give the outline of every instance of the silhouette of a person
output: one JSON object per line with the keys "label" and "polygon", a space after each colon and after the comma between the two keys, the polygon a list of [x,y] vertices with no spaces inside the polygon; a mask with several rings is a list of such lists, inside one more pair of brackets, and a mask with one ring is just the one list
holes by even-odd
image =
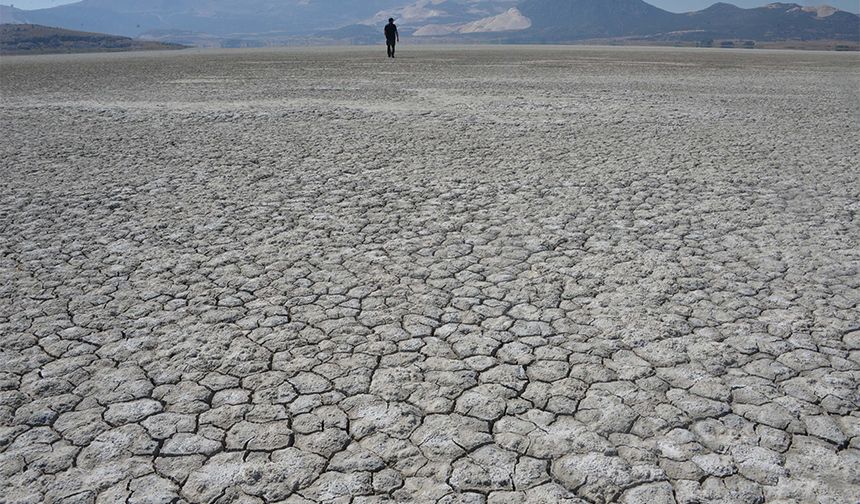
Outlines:
{"label": "silhouette of a person", "polygon": [[386,39],[388,58],[395,58],[395,51],[396,43],[399,42],[399,33],[395,24],[393,18],[389,18],[389,23],[385,27],[384,31]]}

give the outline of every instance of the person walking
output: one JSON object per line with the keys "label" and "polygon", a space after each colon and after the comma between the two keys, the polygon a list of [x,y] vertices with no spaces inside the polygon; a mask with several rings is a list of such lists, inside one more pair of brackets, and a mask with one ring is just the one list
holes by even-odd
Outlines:
{"label": "person walking", "polygon": [[388,58],[395,58],[395,51],[396,43],[399,42],[399,33],[395,24],[393,18],[389,18],[389,23],[385,27],[384,31],[386,39]]}

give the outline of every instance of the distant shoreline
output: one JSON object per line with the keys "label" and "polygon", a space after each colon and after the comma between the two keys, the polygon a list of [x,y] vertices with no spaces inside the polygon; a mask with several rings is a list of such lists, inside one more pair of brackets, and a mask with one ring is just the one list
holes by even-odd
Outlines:
{"label": "distant shoreline", "polygon": [[[835,51],[800,49],[791,47],[777,48],[760,47],[755,50],[728,49],[717,47],[679,47],[668,45],[628,45],[588,44],[452,44],[422,44],[403,47],[400,61],[413,63],[423,60],[425,56],[439,51],[454,53],[471,53],[496,52],[502,54],[515,54],[521,51],[544,51],[548,57],[559,51],[580,51],[584,53],[595,51],[615,50],[620,52],[663,53],[685,53],[694,59],[698,53],[703,57],[708,54],[719,53],[730,54],[739,59],[762,57],[781,54],[786,56],[806,54],[813,57],[860,59],[860,51]],[[357,57],[372,57],[379,52],[379,46],[363,45],[290,45],[255,48],[187,47],[177,50],[88,51],[84,52],[48,53],[22,53],[2,55],[0,64],[47,58],[59,61],[75,58],[89,59],[103,57],[119,61],[125,58],[135,58],[182,57],[189,54],[194,55],[219,54],[225,56],[233,54],[259,55],[280,53],[289,54],[315,53],[332,56],[339,54],[350,55]]]}

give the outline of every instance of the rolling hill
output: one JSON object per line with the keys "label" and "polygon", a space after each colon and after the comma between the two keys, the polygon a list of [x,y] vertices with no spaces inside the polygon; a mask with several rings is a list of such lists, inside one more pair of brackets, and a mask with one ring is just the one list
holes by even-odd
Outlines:
{"label": "rolling hill", "polygon": [[69,30],[30,24],[1,24],[0,29],[0,55],[25,54],[69,53],[78,52],[114,52],[125,51],[182,49],[184,46],[173,44],[166,44],[158,42],[137,40],[126,37]]}

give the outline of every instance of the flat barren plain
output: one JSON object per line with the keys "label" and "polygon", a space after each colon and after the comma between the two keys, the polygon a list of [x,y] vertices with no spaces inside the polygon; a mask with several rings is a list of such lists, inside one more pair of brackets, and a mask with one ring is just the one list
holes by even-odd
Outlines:
{"label": "flat barren plain", "polygon": [[387,60],[383,48],[154,53],[3,58],[0,64],[0,426],[0,501],[7,503],[484,503],[857,503],[860,494],[860,59],[854,54],[625,48],[501,47],[414,48],[404,45],[397,60]]}

